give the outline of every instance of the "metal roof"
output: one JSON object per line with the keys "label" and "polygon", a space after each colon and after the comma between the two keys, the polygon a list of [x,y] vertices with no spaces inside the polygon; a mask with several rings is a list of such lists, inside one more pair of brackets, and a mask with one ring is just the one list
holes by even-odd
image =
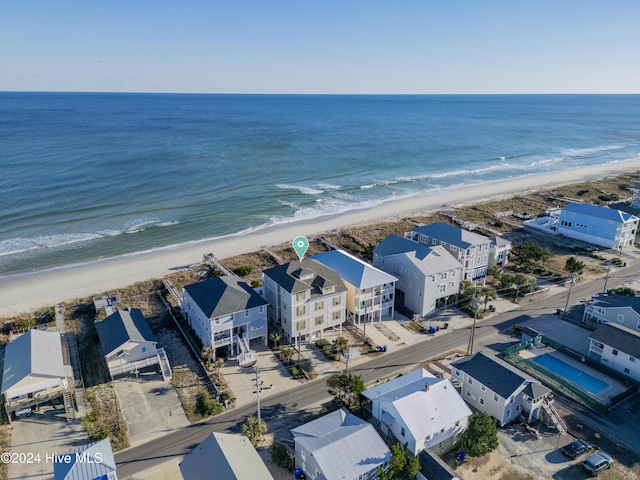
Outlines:
{"label": "metal roof", "polygon": [[116,472],[116,465],[109,438],[108,437],[100,441],[85,445],[66,454],[59,455],[54,458],[54,480],[81,480],[107,478],[106,476]]}
{"label": "metal roof", "polygon": [[391,234],[384,239],[374,250],[374,254],[384,257],[392,257],[398,255],[405,255],[416,267],[420,271],[427,275],[433,275],[442,272],[461,268],[460,263],[441,245],[430,247],[423,245],[406,238]]}
{"label": "metal roof", "polygon": [[[298,261],[292,262],[267,269],[262,273],[270,278],[287,291],[291,293],[297,293],[311,290],[311,296],[312,298],[324,295],[320,289],[335,285],[335,293],[345,292],[347,289],[337,272],[315,260],[306,257],[302,262]],[[303,271],[305,275],[296,274],[297,271]],[[312,278],[305,278],[308,274]]]}
{"label": "metal roof", "polygon": [[346,282],[359,289],[363,289],[375,287],[388,283],[397,282],[397,278],[385,272],[380,270],[369,264],[342,250],[333,250],[327,252],[315,255],[310,258],[319,262],[337,272],[340,277]]}
{"label": "metal roof", "polygon": [[70,375],[69,368],[64,367],[60,333],[31,329],[6,345],[5,349],[2,382],[2,394],[30,375],[54,378],[64,378]]}
{"label": "metal roof", "polygon": [[304,447],[313,455],[325,478],[329,479],[356,478],[378,468],[392,458],[389,448],[378,434],[373,426],[342,409],[324,416],[291,430],[297,445]]}
{"label": "metal roof", "polygon": [[596,329],[589,337],[593,339],[636,358],[640,358],[640,333],[621,325],[606,322],[606,323],[597,325]]}
{"label": "metal roof", "polygon": [[363,395],[370,399],[377,399],[381,402],[391,403],[414,438],[419,439],[429,436],[471,415],[471,411],[449,380],[435,377],[423,369],[418,369],[405,376],[399,377],[380,386],[364,391]]}
{"label": "metal roof", "polygon": [[472,246],[482,245],[491,243],[490,239],[482,235],[454,226],[446,224],[442,222],[414,228],[412,231],[422,234],[461,248],[466,249]]}
{"label": "metal roof", "polygon": [[561,210],[578,213],[585,215],[623,223],[638,220],[635,216],[621,211],[602,206],[588,204],[570,203],[561,209]]}
{"label": "metal roof", "polygon": [[205,281],[185,286],[184,289],[208,318],[223,316],[260,306],[266,305],[269,303],[245,282],[235,275],[227,275],[209,279]]}
{"label": "metal roof", "polygon": [[465,372],[465,373],[505,399],[509,398],[519,388],[526,382],[539,383],[537,380],[504,361],[494,356],[488,356],[481,351],[469,357],[466,357],[451,364],[453,367]]}
{"label": "metal roof", "polygon": [[134,308],[127,308],[115,312],[104,319],[95,322],[95,326],[98,334],[103,353],[106,356],[117,349],[130,340],[141,342],[148,341],[153,342],[157,341],[140,309]]}
{"label": "metal roof", "polygon": [[187,454],[179,465],[180,470],[184,479],[193,480],[208,480],[212,479],[231,480],[243,480],[254,479],[274,480],[272,476],[257,452],[246,436],[242,435],[226,434],[214,432]]}

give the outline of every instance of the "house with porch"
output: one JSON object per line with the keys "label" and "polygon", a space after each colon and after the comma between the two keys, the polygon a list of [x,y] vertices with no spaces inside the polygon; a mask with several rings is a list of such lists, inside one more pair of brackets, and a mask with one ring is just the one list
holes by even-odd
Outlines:
{"label": "house with porch", "polygon": [[495,236],[488,239],[491,241],[490,248],[489,262],[488,267],[496,266],[505,267],[508,263],[508,255],[511,250],[512,246],[511,242],[501,236]]}
{"label": "house with porch", "polygon": [[224,275],[183,287],[183,301],[181,308],[183,315],[198,336],[204,346],[215,350],[225,348],[231,356],[242,355],[251,356],[250,341],[257,340],[266,346],[268,333],[267,320],[267,308],[268,302],[245,282],[235,275]]}
{"label": "house with porch", "polygon": [[309,479],[324,479],[371,480],[378,478],[376,474],[380,468],[385,468],[391,458],[390,450],[372,425],[350,413],[344,409],[340,409],[291,430],[295,445],[295,462],[297,467],[301,468]]}
{"label": "house with porch", "polygon": [[387,237],[373,250],[373,263],[375,267],[400,279],[395,283],[396,295],[395,300],[397,304],[421,316],[425,316],[434,312],[437,306],[453,302],[459,291],[462,268],[458,261],[441,245],[429,247],[406,238],[392,234]]}
{"label": "house with porch", "polygon": [[265,464],[247,437],[242,435],[213,432],[187,454],[179,464],[180,471],[184,480],[208,480],[212,479],[239,480],[251,479],[260,480],[274,480]]}
{"label": "house with porch", "polygon": [[167,357],[163,349],[157,346],[157,341],[140,309],[134,308],[127,308],[116,311],[104,319],[95,321],[95,325],[101,346],[111,377],[124,374],[154,365],[159,365],[165,378],[171,378],[171,371]]}
{"label": "house with porch", "polygon": [[489,261],[492,241],[485,236],[454,226],[439,222],[432,224],[415,228],[411,231],[404,233],[406,237],[426,246],[431,247],[441,245],[462,265],[462,280],[477,281],[485,281]]}
{"label": "house with porch", "polygon": [[640,183],[639,183],[634,186],[633,191],[632,198],[630,204],[631,207],[638,209],[640,209]]}
{"label": "house with porch", "polygon": [[640,297],[632,297],[620,295],[614,295],[612,296],[599,296],[591,303],[585,306],[583,321],[586,322],[591,321],[600,324],[607,322],[622,325],[633,330],[640,331]]}
{"label": "house with porch", "polygon": [[635,380],[640,381],[640,332],[636,329],[632,329],[614,322],[597,325],[596,329],[590,336],[589,357],[614,370],[618,371]]}
{"label": "house with porch", "polygon": [[402,444],[406,444],[409,451],[414,455],[425,449],[431,449],[440,454],[447,452],[453,448],[466,428],[472,412],[448,379],[438,378],[421,368],[387,382],[375,386],[364,391],[362,395],[371,401],[371,415],[379,421],[382,433],[393,437]]}
{"label": "house with porch", "polygon": [[35,329],[31,329],[6,345],[5,349],[1,391],[5,399],[5,409],[9,415],[17,410],[39,405],[52,399],[64,396],[71,397],[74,385],[72,369],[67,355],[65,360],[63,353],[62,339],[59,333]]}
{"label": "house with porch", "polygon": [[269,303],[268,314],[274,325],[282,330],[287,341],[310,342],[322,338],[324,330],[329,328],[342,330],[342,325],[345,320],[347,287],[336,271],[311,258],[304,258],[301,262],[297,261],[263,270],[263,290],[266,299]]}
{"label": "house with porch", "polygon": [[552,391],[537,380],[497,357],[479,352],[473,355],[463,358],[451,364],[451,378],[460,384],[460,394],[465,401],[479,411],[487,413],[496,419],[499,425],[503,426],[515,420],[520,415],[527,418],[528,423],[540,419],[543,408],[551,412],[554,408],[548,403],[547,396]]}
{"label": "house with porch", "polygon": [[357,325],[365,322],[370,323],[381,321],[383,317],[393,318],[395,285],[397,278],[365,262],[342,250],[333,250],[309,257],[336,272],[344,282],[347,288],[346,299],[347,320]]}

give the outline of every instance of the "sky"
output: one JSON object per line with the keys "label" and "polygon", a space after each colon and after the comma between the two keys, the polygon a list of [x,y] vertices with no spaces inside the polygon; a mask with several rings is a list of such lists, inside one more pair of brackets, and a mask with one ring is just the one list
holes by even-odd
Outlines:
{"label": "sky", "polygon": [[24,0],[17,2],[0,2],[0,91],[85,91],[128,92],[400,94],[619,93],[640,93],[640,3],[636,0],[319,0],[192,0],[184,1],[147,0],[79,1]]}

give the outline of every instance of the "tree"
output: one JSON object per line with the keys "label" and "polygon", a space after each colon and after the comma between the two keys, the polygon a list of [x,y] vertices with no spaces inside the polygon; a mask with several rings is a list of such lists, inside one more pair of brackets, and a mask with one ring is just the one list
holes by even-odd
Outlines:
{"label": "tree", "polygon": [[282,337],[281,333],[279,332],[273,332],[269,334],[269,340],[273,343],[276,350],[277,350],[279,346],[279,342]]}
{"label": "tree", "polygon": [[462,436],[462,450],[466,452],[469,456],[476,457],[482,456],[498,447],[498,440],[496,424],[496,420],[488,414],[483,412],[477,412],[470,417],[467,429]]}
{"label": "tree", "polygon": [[196,404],[196,412],[203,416],[212,416],[221,413],[224,409],[223,405],[214,398],[209,394],[204,394],[197,399]]}
{"label": "tree", "polygon": [[420,468],[420,463],[419,459],[408,452],[406,446],[401,446],[398,442],[391,447],[391,454],[392,456],[386,470],[381,467],[377,473],[378,480],[406,480],[415,479],[418,471]]}
{"label": "tree", "polygon": [[359,402],[359,395],[365,390],[365,386],[360,376],[351,374],[333,374],[327,380],[327,386],[334,391],[334,396],[338,402],[342,403],[348,406]]}
{"label": "tree", "polygon": [[514,283],[516,287],[516,297],[515,295],[516,301],[519,295],[521,287],[522,288],[523,287],[531,284],[531,277],[528,276],[523,274],[516,274],[514,278]]}
{"label": "tree", "polygon": [[471,281],[467,280],[463,280],[460,282],[459,297],[459,303],[465,304],[469,303],[474,295],[476,287]]}
{"label": "tree", "polygon": [[221,370],[224,366],[224,359],[220,358],[218,358],[214,364],[216,375],[217,381],[220,382],[221,378],[220,379],[221,371]]}
{"label": "tree", "polygon": [[281,352],[282,357],[286,364],[290,362],[293,357],[295,353],[292,347],[285,347]]}
{"label": "tree", "polygon": [[504,274],[500,279],[500,287],[505,290],[510,288],[514,285],[515,281],[515,276],[512,274]]}
{"label": "tree", "polygon": [[487,274],[492,277],[491,286],[495,287],[496,282],[500,280],[500,279],[503,274],[503,272],[500,266],[496,265],[494,265],[488,269]]}
{"label": "tree", "polygon": [[547,268],[546,267],[546,263],[554,257],[554,254],[547,248],[545,248],[541,253],[540,258],[542,265],[543,269]]}
{"label": "tree", "polygon": [[247,436],[254,447],[257,446],[258,441],[267,431],[267,426],[265,422],[261,420],[259,422],[256,417],[248,417],[246,422],[242,426],[242,432]]}
{"label": "tree", "polygon": [[336,353],[338,353],[340,359],[343,354],[349,349],[349,343],[347,338],[340,336],[336,338],[335,343],[335,347]]}
{"label": "tree", "polygon": [[583,271],[585,266],[583,262],[578,260],[574,256],[567,259],[565,266],[565,270],[569,272],[569,273],[572,278],[577,275],[581,275]]}
{"label": "tree", "polygon": [[490,286],[485,286],[480,289],[479,296],[483,297],[484,303],[484,311],[486,312],[487,308],[487,304],[489,300],[494,300],[497,298],[497,294],[496,289]]}
{"label": "tree", "polygon": [[637,296],[637,291],[629,287],[627,287],[622,286],[616,288],[610,289],[606,292],[608,296],[612,296],[617,295],[624,296],[633,297]]}
{"label": "tree", "polygon": [[214,354],[214,350],[211,348],[204,346],[203,346],[201,350],[201,358],[206,362],[211,362]]}
{"label": "tree", "polygon": [[541,259],[542,253],[542,249],[541,249],[529,241],[513,247],[510,253],[509,259],[513,263],[517,270],[530,271],[532,261],[535,262]]}

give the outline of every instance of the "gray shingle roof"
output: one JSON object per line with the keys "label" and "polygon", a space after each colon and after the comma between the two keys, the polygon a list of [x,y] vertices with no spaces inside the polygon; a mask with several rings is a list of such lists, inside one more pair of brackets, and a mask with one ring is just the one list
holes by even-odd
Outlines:
{"label": "gray shingle roof", "polygon": [[327,479],[354,478],[376,469],[392,457],[388,447],[380,437],[372,425],[342,409],[324,416],[291,430],[296,442],[311,452]]}
{"label": "gray shingle roof", "polygon": [[637,312],[640,313],[640,297],[632,297],[621,295],[615,295],[611,296],[599,296],[597,300],[592,305],[604,308],[611,308],[630,307]]}
{"label": "gray shingle roof", "polygon": [[367,263],[341,250],[333,250],[309,257],[315,260],[337,272],[343,280],[359,289],[363,289],[370,288],[397,281],[397,278],[387,273],[382,271]]}
{"label": "gray shingle roof", "polygon": [[605,323],[597,325],[596,329],[589,337],[593,339],[636,358],[640,358],[640,333],[621,325],[609,323]]}
{"label": "gray shingle roof", "polygon": [[441,245],[430,247],[423,245],[406,238],[391,234],[384,239],[374,250],[374,255],[379,255],[383,257],[388,257],[396,255],[406,255],[415,266],[426,275],[430,275],[459,268],[461,268],[460,263]]}
{"label": "gray shingle roof", "polygon": [[475,354],[452,363],[452,366],[464,372],[499,395],[503,398],[508,398],[526,381],[539,382],[511,365],[495,357],[489,356],[481,352]]}
{"label": "gray shingle roof", "polygon": [[207,317],[210,318],[232,314],[256,307],[266,305],[268,302],[263,298],[245,282],[235,275],[228,275],[209,279],[205,281],[185,286],[184,289],[196,303]]}
{"label": "gray shingle roof", "polygon": [[144,341],[157,342],[157,341],[140,309],[134,308],[127,308],[115,312],[104,319],[95,322],[95,326],[98,334],[103,353],[106,356],[130,340],[142,342]]}
{"label": "gray shingle roof", "polygon": [[[263,271],[263,274],[270,278],[287,291],[291,293],[296,293],[311,290],[311,298],[324,295],[320,289],[328,285],[335,285],[335,293],[345,292],[347,289],[337,272],[315,260],[304,258],[302,262],[296,261],[274,267]],[[311,279],[300,279],[295,276],[295,272],[301,269],[313,275]]]}
{"label": "gray shingle roof", "polygon": [[578,213],[585,215],[623,223],[636,218],[636,217],[630,214],[616,210],[607,207],[587,204],[570,203],[561,210]]}
{"label": "gray shingle roof", "polygon": [[59,333],[32,329],[22,335],[6,345],[5,350],[1,394],[3,394],[29,375],[56,378],[64,378],[70,375],[69,368],[64,366],[62,353],[61,338]]}
{"label": "gray shingle roof", "polygon": [[461,248],[466,249],[472,246],[482,245],[490,243],[490,239],[482,235],[454,226],[440,222],[415,228],[412,231],[422,234]]}
{"label": "gray shingle roof", "polygon": [[[106,438],[100,441],[85,445],[77,449],[71,451],[68,456],[60,455],[54,460],[54,480],[76,480],[97,479],[102,478],[112,472],[116,473],[116,465],[109,438]],[[77,453],[85,456],[84,457],[75,457]],[[67,458],[71,459],[69,463],[62,459]],[[80,458],[88,459],[85,461],[77,461]]]}
{"label": "gray shingle roof", "polygon": [[523,393],[534,399],[542,397],[546,395],[552,391],[549,388],[541,384],[537,383],[531,383],[527,385],[523,391]]}

